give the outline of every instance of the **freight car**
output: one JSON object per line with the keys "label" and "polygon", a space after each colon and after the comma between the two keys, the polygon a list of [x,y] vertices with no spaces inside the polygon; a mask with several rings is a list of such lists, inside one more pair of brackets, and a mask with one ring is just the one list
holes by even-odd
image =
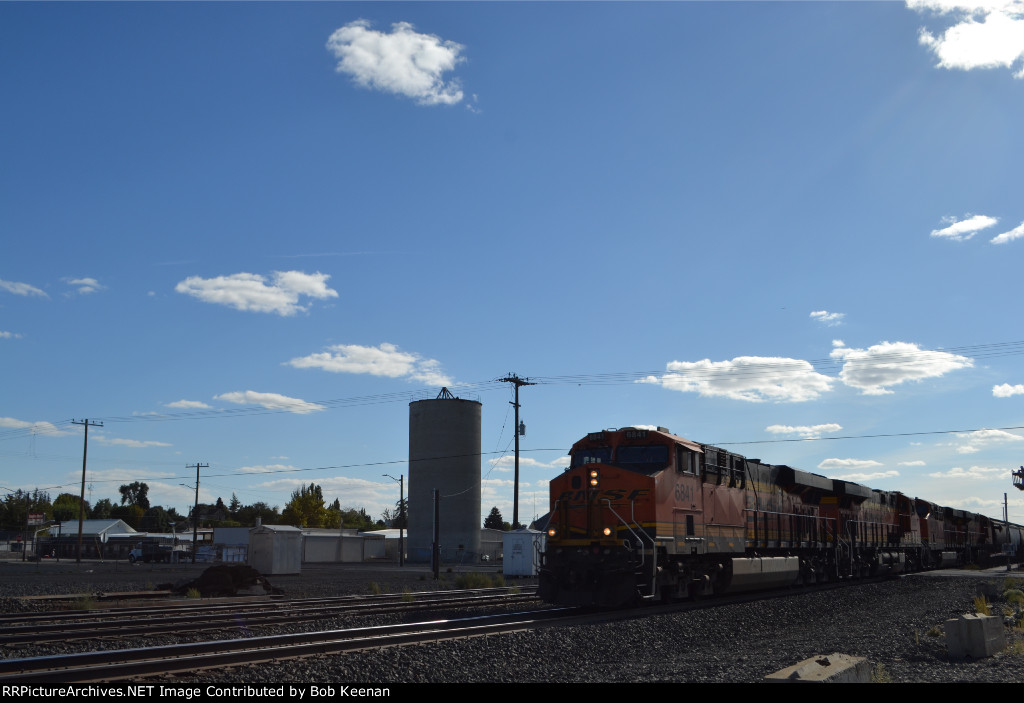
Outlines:
{"label": "freight car", "polygon": [[627,428],[590,433],[572,446],[570,468],[550,482],[550,510],[539,575],[540,597],[549,602],[568,605],[617,606],[643,599],[671,599],[904,572],[967,563],[994,563],[998,559],[1020,558],[1024,528],[905,495],[805,472],[786,465],[772,465],[671,434],[667,429]]}

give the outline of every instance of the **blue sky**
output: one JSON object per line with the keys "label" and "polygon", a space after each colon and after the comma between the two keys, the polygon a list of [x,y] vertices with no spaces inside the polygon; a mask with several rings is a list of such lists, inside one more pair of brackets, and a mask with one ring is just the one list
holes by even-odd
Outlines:
{"label": "blue sky", "polygon": [[408,474],[408,402],[436,396],[441,386],[483,403],[483,508],[512,516],[510,386],[495,381],[512,371],[539,383],[523,389],[521,519],[546,512],[546,487],[573,441],[598,428],[653,424],[754,457],[998,516],[1007,491],[1011,518],[1024,523],[1024,502],[1008,477],[1024,458],[1024,380],[1019,277],[1024,241],[1020,162],[1024,147],[1024,3],[902,3],[0,3],[0,227],[0,486],[78,493],[84,417],[104,424],[89,433],[89,498],[116,498],[122,482],[146,481],[152,502],[186,511],[192,500],[190,463],[205,463],[199,499],[285,504],[297,485],[319,482],[327,499],[377,515],[398,498],[389,475]]}

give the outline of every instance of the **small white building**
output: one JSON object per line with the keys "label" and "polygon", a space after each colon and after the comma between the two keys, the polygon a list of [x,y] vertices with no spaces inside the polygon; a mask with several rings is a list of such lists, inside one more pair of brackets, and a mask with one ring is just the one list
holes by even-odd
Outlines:
{"label": "small white building", "polygon": [[385,558],[385,540],[383,536],[374,534],[360,533],[354,529],[349,530],[305,528],[302,532],[303,539],[302,560],[306,563],[357,563],[376,558]]}
{"label": "small white building", "polygon": [[302,554],[302,532],[300,528],[288,525],[262,525],[251,529],[249,533],[248,565],[265,575],[280,574],[297,574],[301,572]]}
{"label": "small white building", "polygon": [[503,548],[503,572],[504,576],[529,577],[538,576],[540,564],[540,554],[544,550],[546,534],[523,527],[522,529],[504,533]]}
{"label": "small white building", "polygon": [[387,561],[398,563],[400,559],[399,555],[400,551],[400,545],[404,546],[406,550],[405,560],[408,560],[408,532],[395,528],[385,528],[387,529],[369,531],[362,534],[373,537],[379,536],[383,538],[383,553],[378,555],[375,546],[373,554],[368,558],[375,559],[380,557]]}
{"label": "small white building", "polygon": [[214,527],[213,532],[213,545],[216,552],[216,560],[225,563],[246,563],[250,537],[250,527]]}

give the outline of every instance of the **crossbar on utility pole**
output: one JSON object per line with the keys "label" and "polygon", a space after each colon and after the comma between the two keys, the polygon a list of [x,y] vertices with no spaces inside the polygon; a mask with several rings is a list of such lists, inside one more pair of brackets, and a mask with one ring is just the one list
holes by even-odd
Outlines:
{"label": "crossbar on utility pole", "polygon": [[81,563],[82,542],[83,538],[84,508],[85,502],[84,500],[85,488],[87,449],[88,430],[89,426],[100,427],[104,426],[102,422],[93,422],[87,419],[84,419],[80,421],[72,420],[72,424],[84,425],[84,439],[81,490],[77,544],[76,563]]}
{"label": "crossbar on utility pole", "polygon": [[518,519],[519,509],[519,458],[520,450],[519,443],[520,431],[519,410],[520,406],[519,401],[519,390],[520,386],[536,385],[536,383],[530,382],[528,378],[524,379],[519,377],[515,374],[510,374],[504,378],[498,379],[499,382],[511,383],[514,385],[515,401],[510,403],[515,409],[514,427],[515,441],[514,497],[512,529],[519,529],[521,526]]}

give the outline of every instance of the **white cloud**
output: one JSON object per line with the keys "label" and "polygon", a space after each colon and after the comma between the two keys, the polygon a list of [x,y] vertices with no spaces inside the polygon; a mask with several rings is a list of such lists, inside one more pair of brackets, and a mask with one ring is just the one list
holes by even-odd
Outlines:
{"label": "white cloud", "polygon": [[[398,487],[389,480],[385,482],[378,482],[346,476],[324,476],[316,479],[315,483],[320,486],[327,506],[332,504],[337,497],[343,509],[362,508],[374,519],[378,518],[384,508],[394,508],[398,500]],[[309,478],[281,478],[258,484],[258,488],[264,492],[275,493],[282,496],[282,507],[290,498],[290,494],[297,489],[309,486]]]}
{"label": "white cloud", "polygon": [[14,418],[4,417],[0,417],[0,427],[16,429],[30,429],[34,434],[43,435],[65,435],[73,433],[60,430],[50,422],[33,422],[18,420]]}
{"label": "white cloud", "polygon": [[767,432],[775,434],[796,434],[802,437],[817,437],[823,434],[837,432],[843,429],[841,425],[834,423],[827,423],[811,426],[800,426],[772,425],[765,428]]}
{"label": "white cloud", "polygon": [[966,241],[982,230],[993,226],[998,223],[998,218],[982,215],[967,215],[965,220],[957,220],[953,217],[945,217],[941,220],[948,225],[942,229],[934,230],[930,233],[932,237],[943,238],[955,241]]}
{"label": "white cloud", "polygon": [[465,59],[460,55],[464,47],[456,42],[444,40],[434,35],[417,33],[409,22],[394,23],[390,34],[370,29],[370,23],[364,20],[357,20],[337,29],[328,40],[327,47],[338,60],[336,71],[352,77],[358,85],[415,99],[420,105],[457,104],[463,99],[463,93],[456,79],[446,81],[443,77]]}
{"label": "white cloud", "polygon": [[[930,10],[941,15],[952,15],[954,24],[938,35],[922,28],[919,34],[919,42],[932,51],[939,60],[937,66],[941,68],[967,70],[979,68],[1010,68],[1024,57],[1024,3],[1019,0],[960,1],[952,0],[908,0],[908,7],[918,11]],[[1024,65],[1013,76],[1024,79]]]}
{"label": "white cloud", "polygon": [[807,361],[786,358],[745,356],[735,358],[730,361],[713,362],[708,359],[696,362],[686,362],[674,361],[667,364],[668,373],[660,377],[650,376],[638,382],[657,384],[669,389],[684,392],[696,392],[706,397],[720,396],[753,402],[771,401],[786,402],[798,402],[816,399],[831,388],[832,379],[816,372]]}
{"label": "white cloud", "polygon": [[169,447],[174,445],[165,442],[153,441],[145,441],[117,438],[109,438],[103,435],[96,433],[93,437],[95,441],[101,444],[111,446],[123,446],[135,448],[164,447]]}
{"label": "white cloud", "polygon": [[7,281],[0,279],[0,290],[5,290],[16,295],[29,296],[49,297],[44,291],[29,284],[24,283]]}
{"label": "white cloud", "polygon": [[901,342],[892,343],[886,342],[863,349],[847,348],[838,340],[833,343],[835,347],[831,353],[831,357],[845,362],[839,378],[847,385],[859,389],[866,395],[879,395],[893,393],[888,387],[911,381],[919,381],[926,378],[938,377],[955,370],[973,366],[973,359],[946,352],[922,350],[916,344]]}
{"label": "white cloud", "polygon": [[1005,468],[995,468],[987,467],[973,466],[968,469],[964,469],[960,467],[955,467],[945,472],[937,472],[928,474],[929,477],[943,479],[947,478],[956,479],[987,479],[996,478],[1002,475],[1007,477],[1011,471]]}
{"label": "white cloud", "polygon": [[844,317],[845,317],[845,313],[830,312],[823,310],[819,311],[814,311],[809,314],[811,318],[827,326],[837,326],[841,324]]}
{"label": "white cloud", "polygon": [[1000,234],[989,241],[994,244],[1003,244],[1019,238],[1024,237],[1024,221],[1021,224],[1011,230]]}
{"label": "white cloud", "polygon": [[968,442],[956,447],[956,452],[960,454],[972,454],[994,444],[1000,444],[1024,441],[1024,436],[1002,430],[990,429],[984,429],[957,435]]}
{"label": "white cloud", "polygon": [[207,302],[225,305],[239,310],[273,313],[289,317],[297,312],[306,312],[308,307],[297,304],[301,295],[312,298],[323,299],[338,297],[338,293],[326,285],[329,275],[320,273],[308,274],[298,271],[273,272],[273,283],[268,285],[264,276],[248,273],[241,273],[207,279],[196,276],[188,278],[176,285],[175,290]]}
{"label": "white cloud", "polygon": [[[531,458],[520,456],[519,463],[521,469],[525,468],[538,469],[563,470],[569,463],[569,457],[560,458],[548,463],[541,462]],[[488,460],[494,470],[501,472],[510,471],[514,470],[515,459],[514,455],[505,455],[497,458],[492,458]],[[520,487],[524,486],[521,480]]]}
{"label": "white cloud", "polygon": [[209,409],[213,407],[201,401],[194,401],[183,399],[175,402],[165,404],[165,407],[180,409]]}
{"label": "white cloud", "polygon": [[0,339],[19,339],[23,336],[19,333],[15,333],[13,332],[0,330]]}
{"label": "white cloud", "polygon": [[274,393],[267,393],[251,391],[237,391],[216,395],[214,399],[245,405],[259,405],[267,409],[282,410],[298,414],[306,414],[325,409],[325,406],[316,404]]}
{"label": "white cloud", "polygon": [[1006,383],[993,387],[993,396],[1003,398],[1024,394],[1024,384],[1017,384],[1012,386]]}
{"label": "white cloud", "polygon": [[900,475],[898,471],[890,470],[890,471],[867,473],[854,473],[834,476],[831,478],[848,481],[869,483],[873,481],[890,478],[894,478]]}
{"label": "white cloud", "polygon": [[450,386],[454,381],[440,370],[440,362],[433,359],[424,359],[416,353],[400,351],[397,346],[389,343],[383,343],[376,347],[355,345],[336,345],[329,347],[327,351],[293,359],[285,363],[296,368],[316,368],[335,373],[367,374],[392,378],[402,378],[437,386]]}
{"label": "white cloud", "polygon": [[106,288],[93,278],[63,278],[62,280],[69,285],[77,288],[76,293],[84,295],[96,292]]}
{"label": "white cloud", "polygon": [[910,467],[919,466],[924,466],[927,464],[922,460],[914,460],[910,461],[899,462],[897,465],[900,466],[906,466]]}
{"label": "white cloud", "polygon": [[849,459],[830,458],[821,462],[817,467],[822,470],[839,469],[865,469],[883,466],[880,462],[873,460]]}
{"label": "white cloud", "polygon": [[271,473],[298,470],[298,467],[282,464],[272,464],[270,465],[259,465],[239,467],[236,471],[239,473]]}
{"label": "white cloud", "polygon": [[1024,441],[1024,436],[1018,435],[1014,433],[996,429],[982,429],[967,433],[962,434],[958,436],[970,439],[972,442],[981,443],[1000,443],[1007,442]]}

